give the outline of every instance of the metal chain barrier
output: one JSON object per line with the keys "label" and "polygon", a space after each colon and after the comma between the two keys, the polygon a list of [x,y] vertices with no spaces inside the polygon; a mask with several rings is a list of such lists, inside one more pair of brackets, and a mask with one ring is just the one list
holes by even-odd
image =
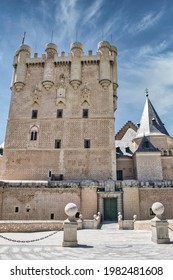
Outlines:
{"label": "metal chain barrier", "polygon": [[13,242],[22,243],[27,243],[36,242],[50,237],[51,236],[52,236],[58,233],[60,231],[55,231],[57,232],[54,232],[48,235],[37,239],[29,240],[17,240],[5,237],[6,236],[0,235],[0,238],[2,238],[9,241]]}

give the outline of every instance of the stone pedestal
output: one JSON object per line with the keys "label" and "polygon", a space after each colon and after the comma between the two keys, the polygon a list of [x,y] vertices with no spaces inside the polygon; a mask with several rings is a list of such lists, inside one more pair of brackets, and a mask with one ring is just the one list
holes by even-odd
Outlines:
{"label": "stone pedestal", "polygon": [[165,220],[156,221],[152,220],[151,223],[152,232],[152,236],[151,240],[156,243],[161,244],[170,243],[170,241],[168,229],[168,222]]}
{"label": "stone pedestal", "polygon": [[65,208],[65,212],[69,217],[64,222],[64,229],[63,242],[62,246],[65,247],[76,247],[78,246],[77,237],[77,228],[78,224],[76,220],[75,221],[75,216],[77,212],[77,206],[73,203],[68,203]]}
{"label": "stone pedestal", "polygon": [[76,247],[78,246],[77,237],[77,226],[78,226],[77,222],[71,222],[67,219],[64,223],[64,230],[63,243],[63,247]]}
{"label": "stone pedestal", "polygon": [[156,243],[161,244],[170,243],[168,228],[168,223],[166,220],[162,219],[162,215],[164,211],[164,206],[159,202],[155,202],[152,206],[152,211],[157,215],[151,220],[152,236],[151,240]]}

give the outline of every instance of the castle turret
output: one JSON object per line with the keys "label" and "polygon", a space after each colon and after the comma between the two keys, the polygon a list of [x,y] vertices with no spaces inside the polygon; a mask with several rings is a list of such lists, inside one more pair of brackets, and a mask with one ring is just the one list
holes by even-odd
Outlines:
{"label": "castle turret", "polygon": [[77,89],[82,82],[81,75],[81,58],[83,54],[83,47],[81,43],[79,42],[73,42],[71,46],[71,80],[70,82],[74,89]]}
{"label": "castle turret", "polygon": [[44,68],[43,81],[42,83],[46,90],[49,90],[54,84],[54,59],[56,54],[57,56],[57,46],[55,44],[51,43],[50,43],[48,44],[47,44],[45,49],[46,55],[46,60]]}
{"label": "castle turret", "polygon": [[107,88],[110,85],[111,81],[111,76],[110,59],[110,55],[111,47],[108,41],[103,41],[98,44],[98,51],[100,55],[100,77],[99,81],[103,88]]}
{"label": "castle turret", "polygon": [[18,91],[22,90],[25,84],[26,75],[27,69],[26,60],[31,54],[31,48],[27,45],[24,44],[20,46],[19,50],[17,50],[17,51],[14,58],[14,68],[15,68],[13,81],[12,83],[14,82],[15,89]]}

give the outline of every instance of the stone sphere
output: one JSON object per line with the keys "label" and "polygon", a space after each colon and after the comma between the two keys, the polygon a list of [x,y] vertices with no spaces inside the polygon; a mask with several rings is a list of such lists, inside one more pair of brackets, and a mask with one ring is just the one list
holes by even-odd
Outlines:
{"label": "stone sphere", "polygon": [[164,211],[164,207],[162,203],[158,202],[155,202],[152,206],[152,211],[157,215],[162,215]]}
{"label": "stone sphere", "polygon": [[70,217],[75,216],[76,212],[77,214],[78,209],[76,205],[77,204],[72,203],[68,203],[65,207],[65,213],[68,214],[66,215]]}

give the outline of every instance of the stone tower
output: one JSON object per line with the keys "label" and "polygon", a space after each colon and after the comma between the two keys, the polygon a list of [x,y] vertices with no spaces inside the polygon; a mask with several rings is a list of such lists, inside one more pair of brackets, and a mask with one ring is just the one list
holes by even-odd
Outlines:
{"label": "stone tower", "polygon": [[11,99],[4,151],[4,156],[3,179],[24,180],[47,180],[51,178],[59,180],[76,180],[87,179],[102,180],[110,178],[116,179],[116,164],[114,140],[114,112],[116,109],[117,72],[116,59],[117,51],[115,47],[105,41],[98,44],[98,50],[96,56],[89,50],[88,55],[84,55],[83,47],[81,43],[77,42],[72,43],[68,57],[63,51],[59,56],[57,46],[52,43],[46,44],[45,52],[40,58],[36,53],[31,58],[31,48],[27,45],[23,44],[16,52],[14,58],[14,68],[11,89]]}

